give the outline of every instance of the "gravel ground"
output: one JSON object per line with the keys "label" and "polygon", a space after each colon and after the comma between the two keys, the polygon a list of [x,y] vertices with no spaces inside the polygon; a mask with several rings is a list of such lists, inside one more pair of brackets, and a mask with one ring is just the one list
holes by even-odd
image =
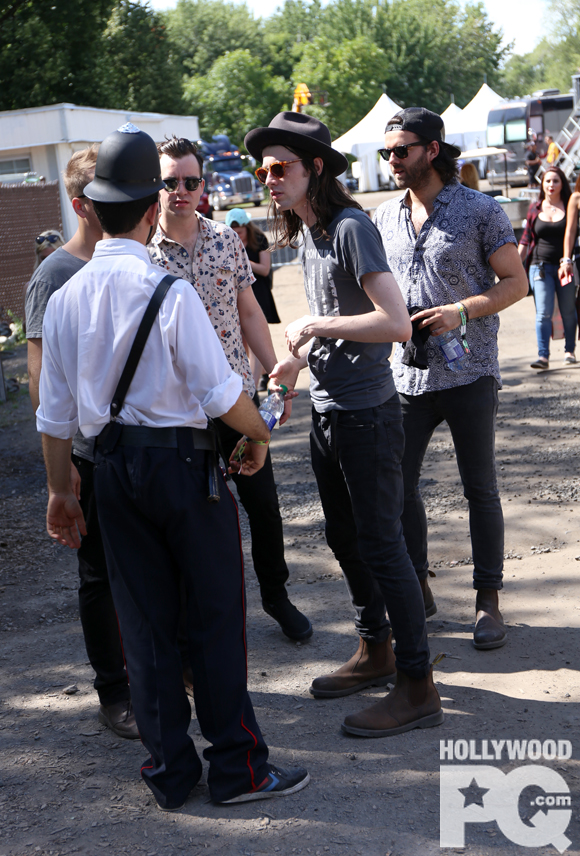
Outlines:
{"label": "gravel ground", "polygon": [[[438,428],[425,461],[423,489],[430,521],[430,551],[438,613],[429,622],[432,655],[447,653],[435,672],[447,717],[442,727],[376,740],[349,738],[339,732],[342,719],[382,694],[371,690],[343,699],[316,702],[307,691],[312,679],[345,661],[356,647],[351,611],[340,572],[324,541],[324,521],[310,465],[307,440],[309,407],[304,378],[291,423],[274,436],[273,455],[285,527],[291,598],[311,617],[316,633],[305,645],[290,643],[262,611],[250,557],[247,522],[241,515],[247,568],[249,683],[259,722],[277,764],[305,763],[313,777],[309,788],[287,799],[225,807],[213,806],[203,782],[178,815],[159,813],[137,773],[146,754],[139,742],[122,741],[98,724],[96,699],[78,617],[76,560],[73,553],[51,543],[43,531],[46,493],[41,454],[25,386],[0,407],[0,749],[0,856],[61,856],[65,854],[136,853],[158,856],[177,854],[367,854],[371,856],[427,856],[461,851],[472,856],[556,853],[554,846],[525,847],[509,842],[494,820],[467,826],[465,850],[439,847],[439,742],[451,739],[567,739],[573,743],[573,758],[545,763],[563,776],[577,802],[580,778],[578,759],[580,602],[578,595],[580,536],[578,525],[580,426],[577,422],[579,364],[538,374],[527,368],[535,353],[532,303],[526,299],[503,314],[500,347],[504,379],[497,439],[497,454],[506,523],[506,586],[502,603],[509,630],[509,644],[493,652],[477,652],[471,645],[474,599],[467,514],[448,430]],[[305,312],[298,268],[286,268],[276,274],[276,300],[285,324]],[[3,360],[5,376],[26,380],[23,348]],[[566,833],[572,842],[566,853],[580,854],[580,825],[575,811]],[[193,711],[191,733],[200,751],[205,746]],[[531,816],[527,789],[520,800],[521,817]],[[505,773],[521,764],[505,761],[494,765]],[[282,354],[282,326],[272,331]]]}

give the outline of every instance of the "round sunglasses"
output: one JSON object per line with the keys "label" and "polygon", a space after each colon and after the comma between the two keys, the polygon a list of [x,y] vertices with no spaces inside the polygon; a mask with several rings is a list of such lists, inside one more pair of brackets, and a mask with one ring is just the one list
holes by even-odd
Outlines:
{"label": "round sunglasses", "polygon": [[178,188],[182,180],[186,190],[190,192],[196,191],[203,180],[202,178],[194,177],[186,177],[185,179],[167,178],[162,179],[166,185],[164,189],[169,193],[175,192]]}
{"label": "round sunglasses", "polygon": [[37,236],[35,240],[36,244],[40,245],[45,242],[48,242],[52,244],[60,240],[60,236],[52,234],[44,236],[46,235]]}
{"label": "round sunglasses", "polygon": [[408,149],[414,146],[425,146],[426,144],[422,142],[412,142],[412,143],[396,146],[392,148],[388,148],[380,149],[378,153],[385,161],[389,161],[391,154],[394,153],[398,160],[405,160],[409,155]]}
{"label": "round sunglasses", "polygon": [[255,174],[261,184],[265,184],[269,173],[276,178],[280,179],[284,177],[287,165],[294,163],[299,162],[303,159],[298,158],[290,161],[275,161],[267,167],[261,167],[255,170]]}

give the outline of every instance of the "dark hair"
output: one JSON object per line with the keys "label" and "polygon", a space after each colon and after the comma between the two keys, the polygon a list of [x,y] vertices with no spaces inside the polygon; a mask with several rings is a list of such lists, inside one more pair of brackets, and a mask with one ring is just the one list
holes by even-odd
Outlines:
{"label": "dark hair", "polygon": [[230,225],[233,228],[241,228],[245,227],[247,231],[247,247],[253,251],[259,250],[259,237],[265,237],[264,232],[250,220],[243,224],[241,224],[234,220]]}
{"label": "dark hair", "polygon": [[99,221],[104,232],[113,236],[127,234],[136,228],[151,205],[158,202],[159,192],[153,194],[138,200],[124,203],[106,203],[93,201],[93,206]]}
{"label": "dark hair", "polygon": [[191,154],[195,156],[200,168],[200,177],[203,177],[203,158],[196,145],[186,138],[178,138],[173,133],[171,137],[165,136],[165,141],[156,145],[159,156],[165,154],[175,160],[178,160]]}
{"label": "dark hair", "polygon": [[[328,237],[326,230],[339,210],[346,208],[355,208],[363,211],[362,207],[350,194],[341,182],[325,167],[320,175],[317,174],[314,162],[314,156],[301,149],[286,145],[287,149],[301,159],[304,167],[310,175],[307,191],[307,200],[316,218],[316,222],[313,228],[318,229],[322,236]],[[283,212],[276,209],[275,205],[271,200],[267,216],[272,220],[274,238],[277,246],[296,246],[294,242],[302,232],[303,223],[300,217],[292,210]]]}
{"label": "dark hair", "polygon": [[542,176],[539,196],[538,201],[540,204],[545,198],[544,182],[545,176],[552,171],[558,175],[562,183],[562,188],[560,196],[565,208],[567,208],[568,202],[572,193],[568,179],[564,172],[558,167],[549,165]]}
{"label": "dark hair", "polygon": [[[431,166],[437,171],[442,181],[445,185],[458,177],[457,158],[453,156],[445,144],[439,143],[439,153],[431,162]],[[425,139],[419,136],[418,139],[427,147],[431,141]]]}

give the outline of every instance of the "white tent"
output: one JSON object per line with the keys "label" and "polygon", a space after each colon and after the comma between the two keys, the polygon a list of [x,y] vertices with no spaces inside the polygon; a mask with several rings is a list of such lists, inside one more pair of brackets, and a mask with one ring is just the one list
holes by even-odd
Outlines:
{"label": "white tent", "polygon": [[446,140],[460,147],[462,151],[487,147],[487,121],[489,112],[502,98],[484,83],[470,103],[461,111],[461,115],[455,114],[449,128],[446,122]]}
{"label": "white tent", "polygon": [[452,102],[441,115],[444,122],[446,140],[449,141],[449,137],[457,131],[461,132],[461,124],[463,111],[456,104]]}
{"label": "white tent", "polygon": [[352,154],[360,163],[359,191],[379,190],[377,151],[384,146],[384,135],[386,123],[401,108],[386,95],[382,94],[376,104],[364,118],[346,133],[332,143],[333,148],[341,152]]}

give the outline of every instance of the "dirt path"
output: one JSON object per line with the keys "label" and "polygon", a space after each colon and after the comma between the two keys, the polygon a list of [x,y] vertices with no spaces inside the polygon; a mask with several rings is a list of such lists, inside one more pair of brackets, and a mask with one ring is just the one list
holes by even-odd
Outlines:
{"label": "dirt path", "polygon": [[[155,856],[175,854],[367,854],[371,856],[426,856],[454,851],[439,846],[440,740],[518,740],[571,740],[573,758],[543,762],[562,776],[577,802],[580,768],[578,763],[580,611],[578,578],[580,554],[579,501],[580,426],[578,416],[580,367],[559,367],[561,342],[551,372],[538,374],[527,368],[535,353],[533,306],[529,298],[503,314],[500,341],[503,377],[497,446],[506,530],[504,614],[510,628],[508,645],[493,652],[477,652],[470,644],[474,611],[467,518],[448,430],[437,430],[422,474],[430,524],[430,551],[438,613],[429,622],[432,654],[447,653],[436,674],[447,715],[443,727],[377,740],[350,739],[339,733],[342,719],[380,694],[373,691],[329,702],[312,700],[307,691],[312,678],[342,663],[356,647],[350,608],[339,570],[323,539],[323,519],[308,455],[309,406],[304,375],[292,422],[274,436],[273,454],[284,519],[292,598],[311,617],[316,632],[308,644],[292,644],[261,610],[244,527],[248,588],[249,683],[258,718],[274,759],[281,764],[304,763],[312,774],[312,785],[294,797],[227,808],[213,806],[202,783],[181,813],[167,816],[157,811],[137,772],[146,755],[141,745],[120,740],[96,722],[97,703],[78,618],[75,555],[50,543],[44,533],[45,484],[39,446],[27,397],[22,393],[0,407],[0,594],[2,605],[0,644],[0,856],[59,856],[63,854],[140,853]],[[465,853],[474,856],[557,853],[552,845],[524,847],[509,841],[494,820],[467,825]],[[276,274],[276,300],[284,323],[306,312],[299,268],[285,268]],[[566,833],[572,844],[566,853],[580,854],[580,827],[576,811]],[[3,361],[5,376],[24,375],[23,352]],[[529,787],[519,800],[523,817],[538,811],[530,808]],[[505,773],[522,765],[505,759],[492,765]],[[190,729],[199,749],[204,746],[195,718]],[[278,350],[283,354],[282,325],[274,329]]]}

